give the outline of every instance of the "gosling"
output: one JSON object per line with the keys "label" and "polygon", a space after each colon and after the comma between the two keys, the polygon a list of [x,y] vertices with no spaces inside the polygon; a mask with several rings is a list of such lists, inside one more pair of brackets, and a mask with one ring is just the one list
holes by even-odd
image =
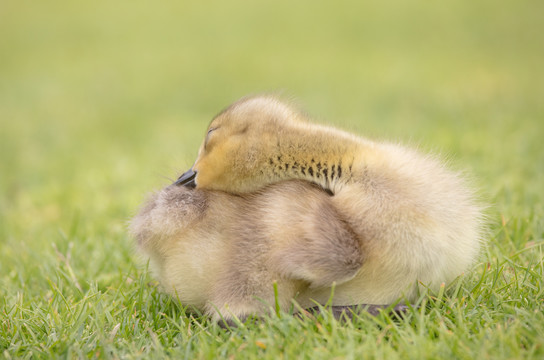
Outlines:
{"label": "gosling", "polygon": [[[357,242],[360,267],[351,280],[337,283],[333,304],[339,305],[362,304],[391,304],[401,297],[409,301],[416,300],[420,284],[435,290],[462,274],[474,261],[479,251],[484,231],[484,216],[473,192],[460,175],[449,170],[436,158],[399,145],[368,140],[334,128],[310,123],[303,115],[275,98],[265,96],[245,98],[233,104],[213,119],[192,168],[180,177],[175,184],[203,190],[218,190],[234,194],[251,194],[271,184],[278,184],[282,181],[298,179],[316,184],[332,195],[329,200],[336,217],[349,228]],[[319,302],[330,296],[330,287],[312,286],[312,297]],[[278,228],[276,236],[288,236],[290,227]],[[321,216],[324,228],[328,226],[329,216]],[[340,242],[346,241],[343,235],[330,240]],[[289,257],[299,257],[296,252],[284,254]],[[327,267],[324,261],[322,276],[326,276]],[[328,256],[325,252],[320,255],[323,260]]]}
{"label": "gosling", "polygon": [[[143,253],[149,258],[150,266],[166,291],[185,304],[200,310],[217,321],[223,320],[229,323],[235,317],[243,320],[252,314],[261,315],[274,307],[276,299],[282,311],[289,311],[295,299],[301,309],[315,306],[314,300],[325,305],[334,285],[349,283],[359,271],[366,256],[357,235],[344,220],[333,204],[332,197],[317,186],[308,182],[292,180],[268,186],[252,195],[237,196],[219,191],[193,189],[172,185],[154,194],[131,222],[131,231]],[[341,291],[340,295],[359,304],[367,298]],[[274,285],[277,290],[277,299],[274,293]]]}

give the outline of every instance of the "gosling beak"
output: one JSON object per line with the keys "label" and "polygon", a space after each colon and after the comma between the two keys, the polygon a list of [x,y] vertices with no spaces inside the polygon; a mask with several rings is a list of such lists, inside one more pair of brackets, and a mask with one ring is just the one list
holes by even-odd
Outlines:
{"label": "gosling beak", "polygon": [[196,172],[194,172],[191,168],[179,177],[177,181],[173,184],[176,185],[182,185],[191,188],[195,188],[196,186],[195,178],[196,176]]}

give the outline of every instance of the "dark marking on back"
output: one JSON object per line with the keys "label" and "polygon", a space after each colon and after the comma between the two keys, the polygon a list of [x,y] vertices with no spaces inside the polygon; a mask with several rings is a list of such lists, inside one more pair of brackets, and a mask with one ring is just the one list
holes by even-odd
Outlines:
{"label": "dark marking on back", "polygon": [[338,166],[338,178],[341,178],[342,174],[342,168],[340,163]]}
{"label": "dark marking on back", "polygon": [[335,175],[335,165],[333,164],[331,168],[331,180],[333,180]]}
{"label": "dark marking on back", "polygon": [[310,167],[309,166],[308,171],[311,177],[312,176],[313,178],[314,174],[314,171],[312,167]]}
{"label": "dark marking on back", "polygon": [[349,167],[349,178],[347,179],[348,183],[352,178],[353,176],[352,169],[352,165],[354,164],[350,164]]}

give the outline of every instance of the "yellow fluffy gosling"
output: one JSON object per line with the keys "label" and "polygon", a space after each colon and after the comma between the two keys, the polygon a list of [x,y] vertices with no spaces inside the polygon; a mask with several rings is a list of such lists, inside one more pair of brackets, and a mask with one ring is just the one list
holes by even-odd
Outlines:
{"label": "yellow fluffy gosling", "polygon": [[[449,170],[435,158],[396,144],[371,141],[328,126],[312,124],[301,114],[273,97],[253,97],[240,100],[219,114],[211,123],[193,168],[182,175],[176,183],[200,189],[219,190],[235,194],[247,194],[284,180],[299,179],[314,183],[332,194],[329,201],[336,214],[333,221],[344,221],[358,242],[360,268],[352,279],[337,285],[333,304],[390,304],[402,296],[411,301],[417,296],[417,282],[435,289],[464,272],[477,256],[483,231],[483,220],[481,208],[474,199],[473,192],[459,175]],[[311,296],[318,301],[324,301],[331,293],[328,287],[313,286]],[[282,236],[288,236],[294,225],[286,219],[285,225],[275,229]],[[304,201],[305,194],[293,194],[293,201]],[[293,247],[293,252],[283,255],[293,257],[300,256]],[[329,226],[327,216],[322,216],[323,227]],[[340,236],[330,241],[342,242],[346,239]],[[324,250],[319,258],[326,259],[328,251]],[[247,271],[242,263],[238,263],[241,272]],[[325,275],[328,269],[324,261],[322,270]],[[273,202],[262,204],[274,209]],[[272,224],[279,224],[271,217]]]}

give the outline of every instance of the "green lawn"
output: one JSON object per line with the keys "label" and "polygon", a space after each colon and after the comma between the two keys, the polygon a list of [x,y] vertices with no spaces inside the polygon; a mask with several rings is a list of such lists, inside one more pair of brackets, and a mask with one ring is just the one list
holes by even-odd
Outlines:
{"label": "green lawn", "polygon": [[[421,0],[372,2],[265,1],[261,2],[115,1],[4,1],[0,4],[0,358],[95,357],[249,358],[328,359],[334,358],[433,359],[439,358],[488,359],[544,359],[544,40],[544,2],[535,0],[430,2]],[[490,207],[488,246],[474,268],[440,294],[423,295],[419,307],[400,320],[383,315],[373,318],[365,315],[346,325],[326,317],[302,320],[286,316],[225,331],[204,318],[188,316],[181,305],[161,293],[136,255],[125,226],[148,191],[164,186],[190,166],[210,118],[225,106],[243,95],[272,91],[294,99],[319,122],[331,123],[364,136],[402,142],[445,155],[455,169],[466,170]]]}

